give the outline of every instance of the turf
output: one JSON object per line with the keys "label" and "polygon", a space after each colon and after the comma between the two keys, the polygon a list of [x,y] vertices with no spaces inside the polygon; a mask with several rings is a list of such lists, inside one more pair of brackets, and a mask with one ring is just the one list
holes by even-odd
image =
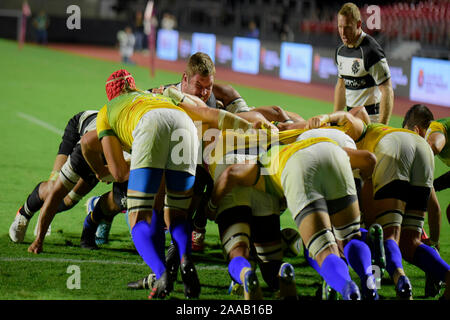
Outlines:
{"label": "turf", "polygon": [[[0,51],[2,55],[2,69],[0,119],[2,155],[0,161],[0,299],[48,300],[141,300],[147,298],[148,291],[131,291],[126,288],[126,283],[147,275],[150,270],[136,253],[123,215],[118,215],[113,224],[109,243],[97,251],[85,251],[78,246],[85,213],[84,202],[69,211],[58,215],[52,223],[52,233],[45,241],[44,252],[35,256],[26,251],[33,239],[33,231],[38,215],[33,218],[23,244],[13,244],[8,237],[8,229],[17,210],[38,182],[46,180],[50,172],[60,141],[61,132],[72,115],[83,110],[101,108],[105,101],[104,83],[109,74],[122,66],[118,63],[74,55],[27,44],[20,51],[15,42],[0,39]],[[219,243],[217,226],[209,221],[207,230],[205,254],[194,254],[202,286],[201,299],[238,299],[227,294],[229,279],[223,254]],[[325,102],[233,84],[250,105],[280,105],[307,118],[313,115],[331,110],[331,105]],[[312,300],[321,281],[318,275],[306,265],[303,256],[287,259],[295,266],[298,292],[303,300]],[[137,66],[126,66],[135,77],[137,86],[145,89],[179,81],[181,75],[157,69],[155,78],[151,79],[147,69]],[[424,285],[424,272],[405,262],[405,269],[413,284],[413,292],[416,299],[423,299]],[[450,262],[450,227],[443,213],[441,237],[441,255]],[[80,289],[69,289],[72,274],[67,269],[74,265],[80,268]],[[385,280],[380,293],[384,299],[393,299],[395,295],[392,284]],[[450,199],[450,189],[438,194],[441,206],[445,211]],[[183,286],[179,276],[172,299],[184,299]],[[88,196],[101,194],[109,190],[108,185],[100,185]],[[283,227],[294,225],[287,212],[281,216]],[[448,169],[437,159],[435,176],[440,175]],[[394,115],[390,124],[399,127],[402,119]],[[274,295],[263,285],[265,298],[273,299]]]}

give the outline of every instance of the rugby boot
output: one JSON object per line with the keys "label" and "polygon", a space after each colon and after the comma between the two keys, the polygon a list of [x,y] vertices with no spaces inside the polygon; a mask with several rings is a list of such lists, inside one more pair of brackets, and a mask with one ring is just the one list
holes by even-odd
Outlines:
{"label": "rugby boot", "polygon": [[105,244],[109,242],[109,234],[111,229],[112,223],[111,223],[104,221],[98,225],[95,236],[95,241],[97,245],[101,245]]}
{"label": "rugby boot", "polygon": [[189,299],[194,298],[198,298],[200,294],[201,288],[197,272],[195,268],[194,264],[190,255],[184,254],[181,260],[180,268],[181,276],[182,280],[184,284],[184,293],[186,298]]}
{"label": "rugby boot", "polygon": [[425,276],[425,282],[424,295],[426,298],[431,297],[435,297],[440,294],[442,287],[446,285],[441,281],[436,280],[430,275],[426,273]]}
{"label": "rugby boot", "polygon": [[[178,268],[180,264],[178,256],[178,252],[174,244],[170,243],[166,257],[166,271],[168,275],[169,281],[173,283],[177,280],[177,276]],[[136,281],[130,282],[127,284],[128,288],[138,290],[143,289],[147,289],[151,288],[152,279],[156,279],[154,274],[152,273],[147,276],[143,278]]]}
{"label": "rugby boot", "polygon": [[[435,297],[440,294],[442,288],[445,287],[445,283],[442,281],[437,280],[431,275],[427,273],[425,273],[425,288],[424,293],[425,297]],[[431,247],[435,250],[439,253],[439,252],[435,247]]]}
{"label": "rugby boot", "polygon": [[243,291],[244,289],[242,285],[238,283],[233,280],[232,280],[228,289],[228,294],[234,296],[241,296],[243,295]]}
{"label": "rugby boot", "polygon": [[256,272],[249,268],[245,273],[244,276],[244,299],[247,300],[262,300],[263,298],[262,291],[260,287]]}
{"label": "rugby boot", "polygon": [[202,252],[204,249],[205,232],[198,232],[194,230],[192,232],[192,251],[195,252]]}
{"label": "rugby boot", "polygon": [[180,261],[178,251],[174,243],[171,243],[168,248],[167,251],[165,262],[166,262],[166,268],[169,277],[172,282],[175,282],[177,279],[178,270],[180,265]]}
{"label": "rugby boot", "polygon": [[349,280],[346,284],[344,288],[344,290],[342,294],[343,300],[361,300],[361,295],[358,287],[353,281]]}
{"label": "rugby boot", "polygon": [[153,284],[156,280],[156,275],[152,273],[147,276],[137,281],[127,283],[127,287],[130,289],[138,290],[143,289],[149,289],[153,287]]}
{"label": "rugby boot", "polygon": [[371,276],[366,279],[365,283],[361,283],[361,289],[362,299],[365,300],[379,300],[379,295],[376,288],[376,280],[374,276]]}
{"label": "rugby boot", "polygon": [[155,280],[152,284],[152,287],[150,293],[148,297],[150,299],[163,299],[168,296],[173,289],[173,284],[169,279],[167,271],[165,271],[161,276],[160,278]]}
{"label": "rugby boot", "polygon": [[20,209],[19,208],[16,215],[14,220],[9,229],[9,236],[12,242],[19,243],[23,242],[29,223],[30,219],[29,219],[20,213]]}
{"label": "rugby boot", "polygon": [[288,263],[283,263],[280,267],[278,275],[279,279],[280,299],[287,300],[297,300],[298,298],[296,288],[295,277],[295,273],[294,269],[292,265]]}
{"label": "rugby boot", "polygon": [[413,299],[412,294],[412,288],[411,284],[409,280],[406,276],[400,276],[398,280],[395,288],[397,297],[401,300],[411,300]]}
{"label": "rugby boot", "polygon": [[321,295],[321,299],[324,300],[339,300],[339,295],[337,291],[332,288],[324,281],[322,282]]}
{"label": "rugby boot", "polygon": [[381,276],[382,276],[386,267],[386,259],[384,246],[383,231],[381,225],[377,224],[372,224],[369,229],[368,234],[368,245],[371,251],[372,257],[372,265],[377,265],[380,269]]}

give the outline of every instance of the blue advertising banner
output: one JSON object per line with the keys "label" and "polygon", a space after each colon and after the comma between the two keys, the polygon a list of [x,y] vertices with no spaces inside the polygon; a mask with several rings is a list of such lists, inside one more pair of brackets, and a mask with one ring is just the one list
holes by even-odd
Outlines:
{"label": "blue advertising banner", "polygon": [[213,62],[215,62],[216,37],[215,34],[199,33],[193,33],[192,36],[191,54],[193,54],[197,52],[201,52],[205,53],[209,55]]}
{"label": "blue advertising banner", "polygon": [[157,48],[156,52],[158,58],[165,60],[176,61],[178,58],[178,43],[179,35],[178,31],[174,30],[170,30],[160,29],[157,35]]}
{"label": "blue advertising banner", "polygon": [[260,52],[260,41],[257,39],[251,38],[235,37],[233,41],[233,51],[232,70],[240,72],[254,74],[258,74],[259,70]]}
{"label": "blue advertising banner", "polygon": [[435,104],[450,107],[450,61],[426,58],[413,57],[411,63],[410,98],[412,100]]}
{"label": "blue advertising banner", "polygon": [[311,45],[283,42],[281,45],[281,55],[280,74],[280,78],[290,80],[309,83],[311,82],[312,56],[313,49]]}

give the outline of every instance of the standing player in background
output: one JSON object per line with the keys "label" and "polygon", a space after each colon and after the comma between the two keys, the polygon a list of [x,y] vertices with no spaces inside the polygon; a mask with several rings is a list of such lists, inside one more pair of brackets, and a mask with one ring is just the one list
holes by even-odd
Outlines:
{"label": "standing player in background", "polygon": [[334,100],[334,111],[343,111],[346,106],[348,111],[357,106],[365,106],[372,123],[379,122],[384,124],[388,124],[393,109],[394,97],[390,76],[390,70],[383,50],[375,39],[363,32],[361,26],[362,24],[360,12],[357,6],[352,3],[345,3],[338,12],[338,28],[340,37],[343,43],[335,52],[335,60],[338,70],[338,79],[335,87]]}

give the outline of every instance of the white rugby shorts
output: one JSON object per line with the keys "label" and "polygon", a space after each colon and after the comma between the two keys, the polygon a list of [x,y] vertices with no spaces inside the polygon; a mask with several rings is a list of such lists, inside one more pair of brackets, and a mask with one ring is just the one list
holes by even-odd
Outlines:
{"label": "white rugby shorts", "polygon": [[164,108],[150,110],[141,118],[133,132],[133,138],[130,170],[147,167],[187,172],[193,175],[195,175],[199,144],[197,136],[197,130],[191,118],[185,113],[179,110]]}

